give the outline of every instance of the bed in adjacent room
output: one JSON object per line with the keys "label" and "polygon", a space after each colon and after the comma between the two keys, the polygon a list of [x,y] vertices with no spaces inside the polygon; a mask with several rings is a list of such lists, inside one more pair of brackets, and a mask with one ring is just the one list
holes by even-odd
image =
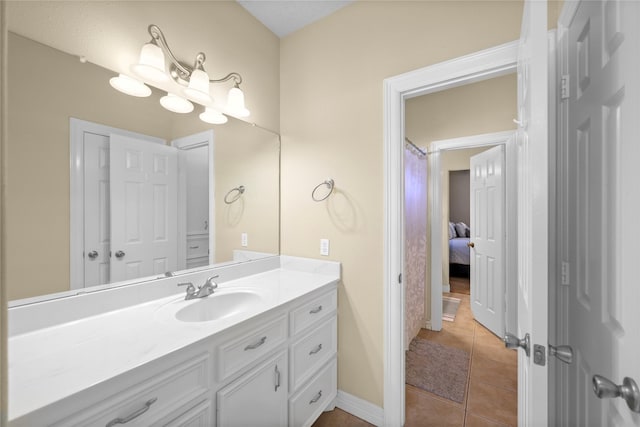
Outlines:
{"label": "bed in adjacent room", "polygon": [[467,244],[470,242],[470,230],[468,226],[462,222],[457,223],[449,222],[449,253],[450,275],[458,277],[469,277],[470,265],[470,249]]}

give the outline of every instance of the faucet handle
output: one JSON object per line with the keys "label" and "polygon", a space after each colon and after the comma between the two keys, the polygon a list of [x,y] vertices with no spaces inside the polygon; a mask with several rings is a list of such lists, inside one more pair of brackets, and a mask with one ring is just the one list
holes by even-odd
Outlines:
{"label": "faucet handle", "polygon": [[194,287],[193,283],[189,282],[184,282],[186,283],[178,283],[177,286],[187,286],[187,293],[189,293],[195,291],[195,287]]}
{"label": "faucet handle", "polygon": [[215,275],[215,276],[208,277],[205,283],[205,285],[212,285],[214,288],[218,286],[216,282],[213,280],[219,277],[219,275]]}

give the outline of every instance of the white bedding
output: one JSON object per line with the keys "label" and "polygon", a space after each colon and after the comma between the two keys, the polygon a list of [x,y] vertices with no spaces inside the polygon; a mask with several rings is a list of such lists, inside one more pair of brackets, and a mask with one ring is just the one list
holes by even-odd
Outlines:
{"label": "white bedding", "polygon": [[457,237],[449,240],[449,263],[456,264],[470,265],[470,249],[467,245],[471,239],[464,237]]}

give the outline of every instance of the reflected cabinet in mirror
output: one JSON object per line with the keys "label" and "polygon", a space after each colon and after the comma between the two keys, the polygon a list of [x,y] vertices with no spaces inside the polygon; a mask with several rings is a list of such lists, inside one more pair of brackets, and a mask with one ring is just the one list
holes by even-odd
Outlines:
{"label": "reflected cabinet in mirror", "polygon": [[279,137],[275,134],[232,117],[225,125],[214,126],[201,122],[196,114],[175,114],[160,108],[159,99],[165,93],[155,90],[149,98],[134,98],[113,90],[108,82],[116,73],[11,31],[8,40],[8,113],[6,237],[6,278],[8,299],[16,304],[29,302],[53,295],[57,297],[116,284],[123,284],[213,264],[235,262],[279,253]]}

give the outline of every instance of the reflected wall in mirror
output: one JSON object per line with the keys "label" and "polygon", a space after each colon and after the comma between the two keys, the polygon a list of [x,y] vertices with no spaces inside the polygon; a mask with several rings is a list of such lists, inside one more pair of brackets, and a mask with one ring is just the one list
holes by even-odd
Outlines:
{"label": "reflected wall in mirror", "polygon": [[[165,94],[155,90],[150,98],[133,98],[113,90],[107,81],[116,74],[95,64],[81,62],[74,56],[10,32],[8,43],[8,113],[6,239],[8,300],[14,300],[54,294],[97,284],[115,282],[203,265],[246,260],[249,253],[279,254],[279,138],[276,134],[233,118],[227,124],[214,127],[200,121],[196,114],[178,115],[160,108],[159,97]],[[171,171],[173,184],[151,182],[150,171],[139,172],[143,180],[134,185],[131,176],[123,179],[120,172],[135,164],[134,151],[145,152],[147,146],[152,152],[151,170]],[[142,250],[140,260],[132,256],[144,225],[151,230],[151,240],[161,240],[170,247],[159,255],[154,253],[154,243]],[[106,180],[94,175],[92,186],[72,180],[74,170],[86,179],[92,172],[88,166],[90,156],[105,167]],[[72,147],[71,123],[88,125],[80,144],[91,148],[78,157]],[[246,191],[232,204],[225,203],[224,198],[230,190],[243,185]],[[174,160],[160,160],[159,151],[170,154]],[[131,153],[121,149],[117,154],[113,148],[133,146]],[[130,137],[134,134],[147,142],[131,142]],[[141,210],[155,213],[152,217],[140,217]],[[84,195],[83,204],[77,205],[76,194]],[[246,247],[241,245],[243,232],[248,236]],[[93,145],[97,140],[103,144],[99,150]],[[116,272],[115,266],[124,267],[124,271]],[[142,258],[150,265],[142,268]],[[116,137],[104,130],[111,128]],[[127,243],[130,249],[118,246]]]}

